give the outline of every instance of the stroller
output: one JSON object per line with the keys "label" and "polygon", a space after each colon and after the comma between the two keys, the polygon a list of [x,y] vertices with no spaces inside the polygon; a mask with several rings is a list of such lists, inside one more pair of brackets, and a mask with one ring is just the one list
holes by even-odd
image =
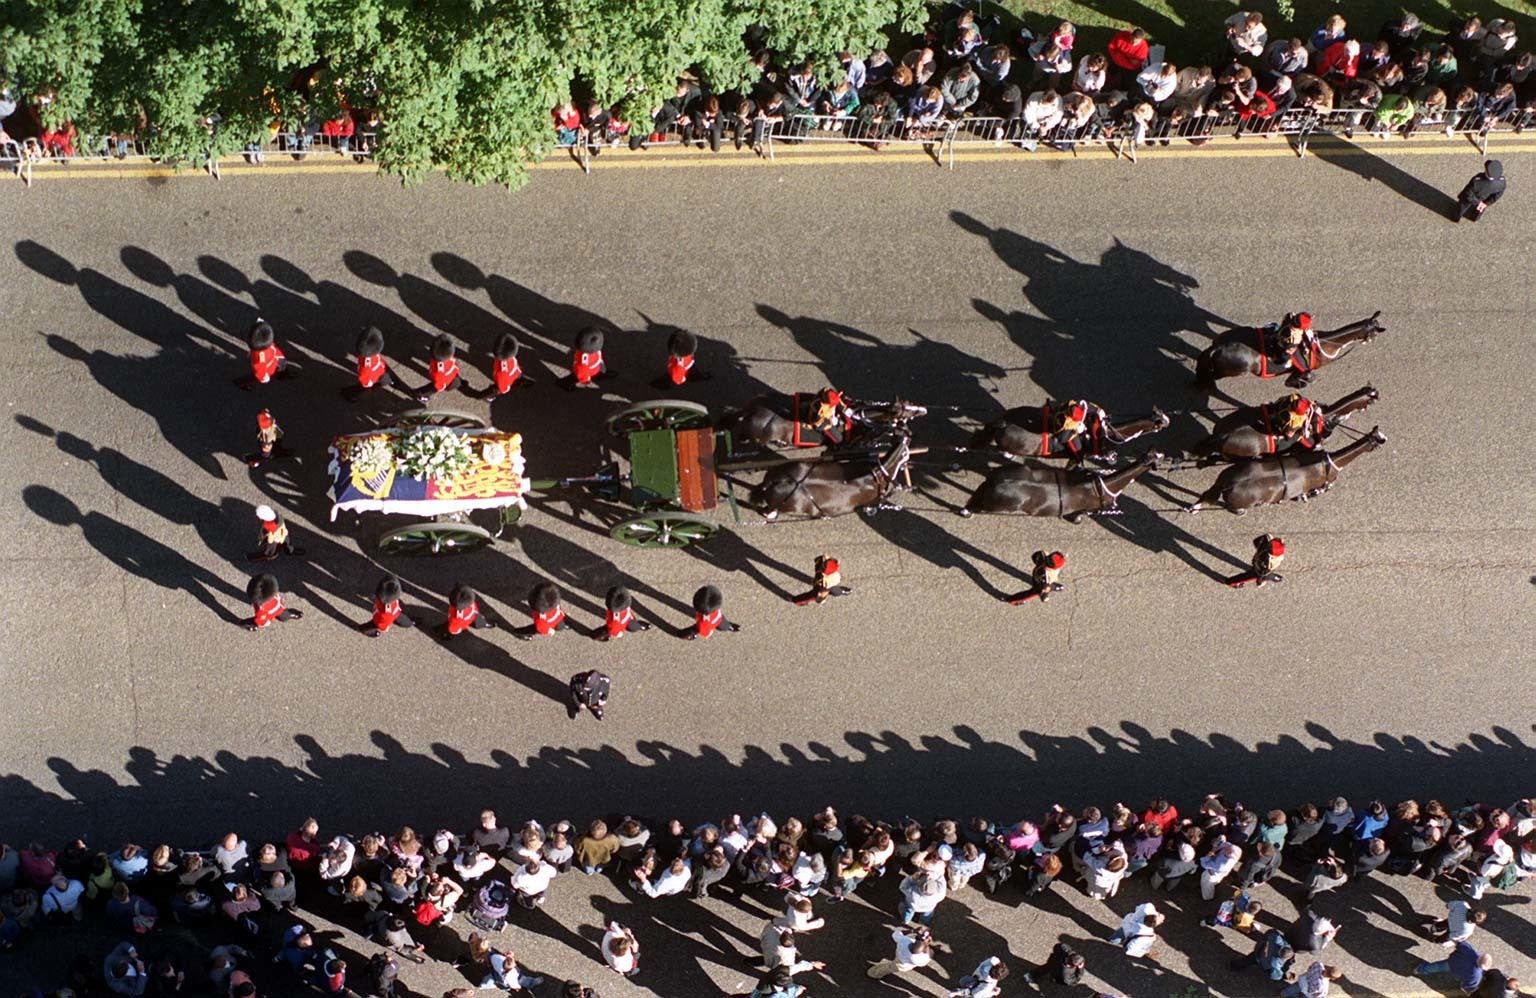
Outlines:
{"label": "stroller", "polygon": [[498,881],[493,881],[484,885],[475,892],[467,918],[474,925],[488,932],[497,932],[505,927],[511,904],[511,892],[507,885]]}

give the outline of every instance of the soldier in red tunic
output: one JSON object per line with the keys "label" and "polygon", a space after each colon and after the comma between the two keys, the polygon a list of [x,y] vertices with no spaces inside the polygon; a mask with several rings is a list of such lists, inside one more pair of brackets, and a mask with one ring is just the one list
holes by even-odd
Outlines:
{"label": "soldier in red tunic", "polygon": [[387,575],[378,583],[370,620],[360,625],[360,629],[369,636],[378,637],[397,625],[402,628],[414,628],[415,620],[404,613],[401,598],[401,586],[399,580],[394,575]]}
{"label": "soldier in red tunic", "polygon": [[597,636],[599,640],[607,641],[616,640],[630,633],[638,633],[648,630],[651,625],[637,617],[632,608],[632,596],[625,587],[616,586],[609,589],[605,599],[606,611],[604,628]]}
{"label": "soldier in red tunic", "polygon": [[508,393],[522,378],[522,371],[518,358],[520,345],[516,338],[510,334],[501,334],[494,347],[491,371],[492,383],[476,396],[482,400],[490,401]]}
{"label": "soldier in red tunic", "polygon": [[257,630],[267,627],[275,621],[282,622],[302,619],[303,612],[285,607],[276,578],[269,574],[262,574],[251,578],[247,588],[247,593],[253,608],[253,617],[244,622],[247,630]]}
{"label": "soldier in red tunic", "polygon": [[836,559],[824,554],[816,557],[813,584],[813,589],[809,592],[793,598],[795,605],[801,606],[813,603],[819,605],[825,602],[832,597],[852,594],[852,588],[841,584],[840,565]]}
{"label": "soldier in red tunic", "polygon": [[604,342],[603,332],[594,327],[588,327],[578,334],[571,358],[572,386],[580,388],[597,388],[596,380],[607,373],[602,351]]}
{"label": "soldier in red tunic", "polygon": [[281,553],[296,557],[303,557],[304,550],[296,547],[291,542],[289,530],[283,518],[271,507],[265,504],[256,506],[255,512],[261,525],[258,549],[248,555],[248,561],[268,561],[276,559]]}
{"label": "soldier in red tunic", "polygon": [[477,595],[473,589],[462,583],[457,583],[449,593],[449,613],[442,628],[441,637],[450,638],[471,629],[491,628],[495,625],[479,608]]}
{"label": "soldier in red tunic", "polygon": [[717,631],[732,633],[739,631],[740,626],[727,620],[723,615],[723,595],[717,587],[707,585],[697,590],[693,597],[692,604],[695,611],[695,624],[693,629],[684,636],[689,640],[707,638]]}
{"label": "soldier in red tunic", "polygon": [[256,418],[258,451],[245,455],[244,460],[251,468],[258,467],[265,461],[286,455],[286,450],[280,442],[283,434],[282,430],[268,409],[259,410]]}
{"label": "soldier in red tunic", "polygon": [[266,384],[275,378],[290,377],[297,369],[289,364],[283,352],[275,343],[275,334],[270,324],[258,317],[248,334],[249,358],[251,373],[235,381],[242,389],[249,390],[258,384]]}
{"label": "soldier in red tunic", "polygon": [[1285,545],[1283,539],[1277,536],[1265,534],[1254,539],[1253,543],[1255,551],[1250,571],[1232,577],[1226,580],[1228,585],[1234,588],[1240,588],[1254,582],[1258,588],[1268,583],[1278,583],[1283,581],[1283,577],[1276,572],[1285,555]]}
{"label": "soldier in red tunic", "polygon": [[560,630],[569,629],[571,625],[561,604],[561,595],[557,586],[548,582],[536,584],[530,592],[528,599],[532,623],[526,627],[517,629],[514,633],[520,640],[531,640],[537,636],[549,636]]}
{"label": "soldier in red tunic", "polygon": [[346,391],[347,398],[354,400],[373,389],[394,387],[396,383],[383,356],[385,343],[382,331],[370,325],[359,336],[355,349],[357,357],[356,374],[356,385]]}
{"label": "soldier in red tunic", "polygon": [[1031,588],[1010,596],[1003,597],[1004,601],[1012,605],[1019,605],[1037,598],[1043,603],[1047,601],[1052,593],[1064,590],[1064,585],[1058,580],[1066,562],[1064,554],[1058,551],[1048,553],[1042,550],[1038,550],[1032,554],[1033,568],[1031,578],[1032,584]]}
{"label": "soldier in red tunic", "polygon": [[429,366],[429,381],[413,392],[418,401],[425,404],[436,394],[461,388],[463,383],[452,339],[446,334],[439,334],[434,340],[431,353],[432,360]]}
{"label": "soldier in red tunic", "polygon": [[698,380],[707,379],[707,372],[694,372],[696,362],[697,340],[693,334],[684,330],[677,330],[669,337],[666,371],[666,382],[674,386],[684,385],[691,374]]}

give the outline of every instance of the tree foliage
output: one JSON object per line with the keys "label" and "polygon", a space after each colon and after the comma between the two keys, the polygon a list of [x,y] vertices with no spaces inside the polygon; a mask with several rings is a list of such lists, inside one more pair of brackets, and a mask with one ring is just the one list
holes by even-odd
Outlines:
{"label": "tree foliage", "polygon": [[526,180],[527,166],[549,154],[553,140],[549,110],[573,89],[639,117],[669,95],[678,74],[692,73],[722,92],[754,79],[746,38],[759,40],[786,61],[810,58],[829,64],[838,51],[885,46],[888,31],[914,32],[929,13],[924,0],[9,0],[0,6],[0,75],[23,97],[51,91],[54,100],[37,110],[45,127],[71,120],[84,135],[135,132],[161,158],[197,163],[301,123],[327,119],[344,106],[376,109],[383,126],[375,157],[381,170],[413,183],[437,169],[455,179],[517,187]]}

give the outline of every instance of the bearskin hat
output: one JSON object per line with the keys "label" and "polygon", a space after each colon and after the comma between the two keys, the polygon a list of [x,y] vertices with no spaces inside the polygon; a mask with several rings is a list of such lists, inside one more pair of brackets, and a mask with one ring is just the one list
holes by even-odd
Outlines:
{"label": "bearskin hat", "polygon": [[360,333],[356,343],[355,352],[359,357],[369,357],[381,354],[384,348],[384,337],[381,331],[375,326],[368,326]]}
{"label": "bearskin hat", "polygon": [[260,604],[268,601],[278,594],[279,588],[277,579],[272,574],[262,574],[253,577],[248,584],[247,593],[253,604]]}
{"label": "bearskin hat", "polygon": [[712,613],[722,608],[723,604],[723,595],[717,587],[710,585],[706,585],[697,590],[693,596],[692,605],[697,613],[705,614]]}
{"label": "bearskin hat", "polygon": [[376,595],[381,602],[389,603],[400,599],[402,591],[398,578],[393,575],[385,575],[378,584]]}
{"label": "bearskin hat", "polygon": [[517,356],[520,346],[518,341],[512,334],[504,333],[497,340],[494,347],[494,356],[498,359],[507,359]]}
{"label": "bearskin hat", "polygon": [[695,354],[697,350],[697,338],[691,333],[684,330],[678,330],[671,334],[668,345],[671,356],[681,358],[689,357]]}
{"label": "bearskin hat", "polygon": [[475,603],[477,599],[475,591],[467,585],[462,583],[457,583],[450,592],[449,597],[450,604],[454,609],[463,610]]}
{"label": "bearskin hat", "polygon": [[632,600],[630,592],[624,586],[614,586],[607,591],[605,602],[607,610],[614,612],[620,612],[631,608]]}
{"label": "bearskin hat", "polygon": [[272,326],[264,320],[258,318],[250,330],[248,339],[250,348],[258,350],[270,347],[275,341],[275,336]]}
{"label": "bearskin hat", "polygon": [[440,334],[434,339],[431,351],[434,360],[444,361],[453,358],[455,350],[452,338],[446,334]]}
{"label": "bearskin hat", "polygon": [[576,339],[576,347],[578,351],[585,353],[592,353],[601,351],[604,343],[603,333],[595,327],[588,327],[579,333]]}
{"label": "bearskin hat", "polygon": [[559,605],[561,597],[558,587],[551,583],[546,582],[535,585],[529,594],[528,601],[531,608],[537,613],[547,613]]}

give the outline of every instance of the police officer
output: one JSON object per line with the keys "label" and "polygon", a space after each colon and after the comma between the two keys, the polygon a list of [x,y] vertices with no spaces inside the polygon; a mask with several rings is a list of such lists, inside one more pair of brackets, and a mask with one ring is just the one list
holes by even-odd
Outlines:
{"label": "police officer", "polygon": [[258,384],[267,384],[275,378],[285,378],[297,373],[297,366],[289,364],[283,352],[275,343],[275,334],[271,325],[259,317],[250,329],[248,336],[250,374],[237,379],[236,384],[244,390],[250,390]]}
{"label": "police officer", "polygon": [[432,360],[429,366],[429,382],[424,384],[413,393],[419,402],[426,404],[435,394],[459,389],[463,384],[453,341],[447,334],[439,334],[434,340],[431,352]]}
{"label": "police officer", "polygon": [[1264,534],[1254,539],[1253,544],[1255,552],[1251,564],[1251,571],[1228,579],[1227,584],[1234,588],[1240,588],[1254,582],[1258,588],[1268,583],[1280,583],[1284,578],[1276,572],[1285,555],[1285,545],[1282,538],[1268,534]]}
{"label": "police officer", "polygon": [[440,632],[442,639],[450,638],[471,629],[491,628],[496,625],[479,609],[477,593],[464,583],[457,583],[449,593],[449,612]]}
{"label": "police officer", "polygon": [[579,388],[597,388],[596,380],[607,373],[603,353],[604,337],[602,332],[595,327],[588,327],[578,334],[571,358],[572,386]]}
{"label": "police officer", "polygon": [[518,357],[520,345],[517,339],[509,333],[503,333],[494,345],[491,372],[492,381],[488,387],[476,396],[482,400],[490,401],[508,393],[519,383],[523,374]]}
{"label": "police officer", "polygon": [[274,622],[287,622],[301,619],[303,615],[301,611],[285,607],[276,578],[269,574],[262,574],[251,578],[247,588],[247,594],[253,608],[253,617],[244,622],[246,629],[252,631],[265,628]]}
{"label": "police officer", "polygon": [[604,629],[597,635],[600,640],[607,641],[616,640],[630,633],[638,633],[648,630],[652,625],[637,618],[632,608],[632,596],[624,586],[614,586],[608,590],[605,599],[606,611]]}
{"label": "police officer", "polygon": [[520,640],[531,640],[535,637],[553,635],[556,631],[568,629],[570,625],[562,605],[560,590],[554,584],[545,582],[533,586],[528,598],[532,622],[529,626],[517,629],[514,633]]}
{"label": "police officer", "polygon": [[356,374],[356,384],[347,390],[347,397],[354,400],[377,387],[393,387],[396,383],[383,356],[385,343],[382,331],[370,325],[359,335],[355,348],[357,357]]}
{"label": "police officer", "polygon": [[597,670],[589,670],[572,676],[569,683],[568,717],[574,719],[584,710],[589,710],[595,719],[601,721],[604,716],[605,706],[611,691],[611,680],[607,675]]}
{"label": "police officer", "polygon": [[840,565],[836,558],[823,554],[816,557],[814,568],[813,587],[812,591],[793,598],[795,605],[801,606],[813,603],[819,605],[825,602],[832,597],[852,594],[852,588],[841,584]]}
{"label": "police officer", "polygon": [[377,587],[370,620],[360,625],[360,629],[366,634],[372,637],[381,636],[392,627],[411,628],[415,627],[415,620],[404,613],[401,598],[402,590],[398,578],[392,575],[387,575],[382,578]]}
{"label": "police officer", "polygon": [[1004,601],[1012,605],[1019,605],[1037,598],[1043,603],[1047,601],[1053,593],[1064,590],[1064,585],[1059,580],[1066,561],[1065,555],[1061,551],[1046,552],[1038,549],[1031,555],[1033,566],[1031,577],[1032,584],[1031,588],[1010,596],[1003,597]]}
{"label": "police officer", "polygon": [[256,419],[258,448],[256,452],[246,455],[244,459],[248,466],[253,468],[259,467],[263,462],[286,455],[286,450],[280,442],[283,435],[282,429],[268,409],[263,409],[258,412]]}
{"label": "police officer", "polygon": [[689,640],[708,638],[717,631],[732,633],[740,631],[740,625],[728,621],[723,615],[723,594],[716,586],[706,585],[695,592],[692,602],[695,613],[695,623],[693,629],[684,636]]}
{"label": "police officer", "polygon": [[296,557],[302,557],[305,551],[292,545],[289,530],[283,518],[270,505],[262,504],[256,507],[255,513],[261,525],[258,549],[247,556],[249,561],[268,561],[276,559],[281,553]]}

